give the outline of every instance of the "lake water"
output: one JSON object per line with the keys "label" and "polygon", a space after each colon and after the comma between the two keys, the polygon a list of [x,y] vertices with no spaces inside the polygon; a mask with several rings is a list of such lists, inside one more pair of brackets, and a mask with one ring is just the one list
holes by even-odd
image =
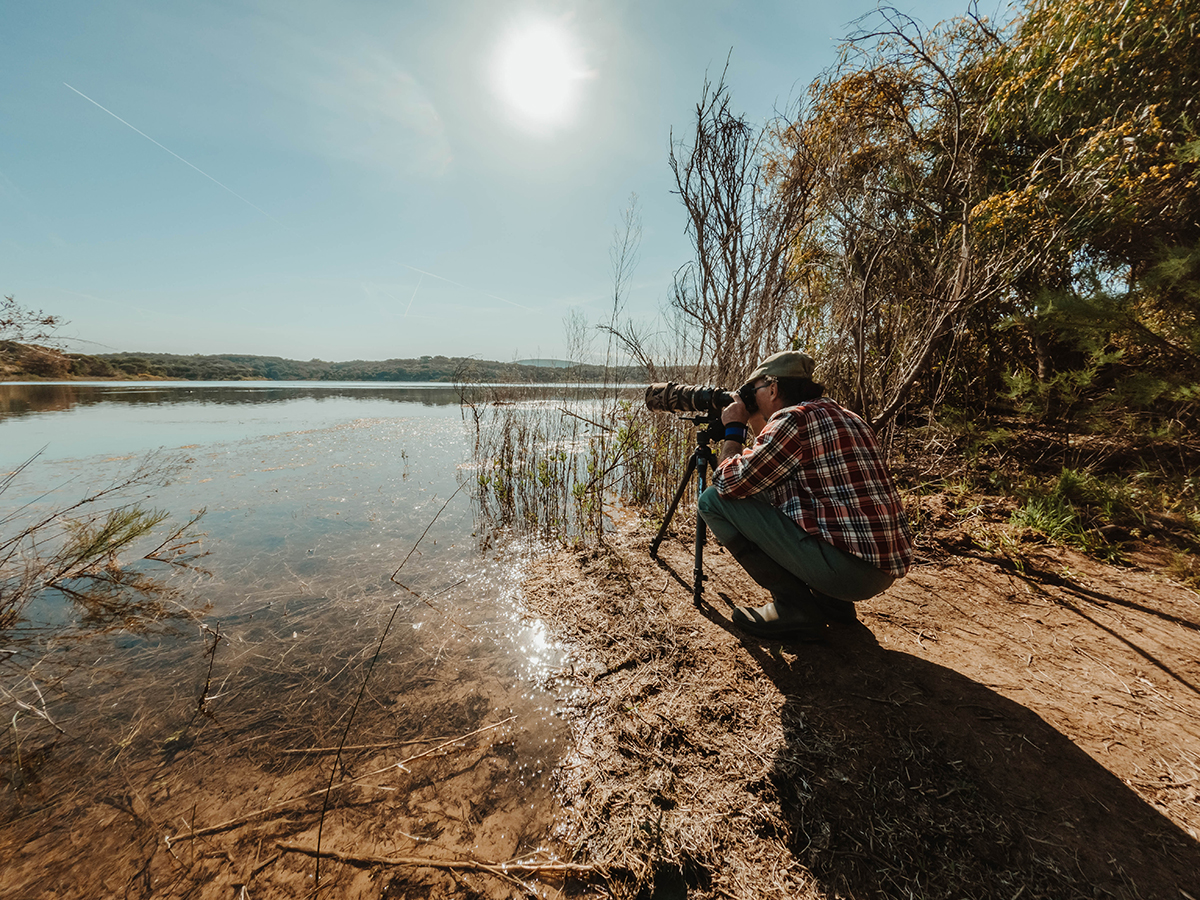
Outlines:
{"label": "lake water", "polygon": [[[207,574],[176,577],[181,609],[205,611],[166,628],[106,622],[103,635],[81,630],[66,644],[60,626],[78,613],[59,603],[31,607],[33,642],[20,649],[25,669],[4,670],[8,695],[0,700],[6,719],[16,715],[10,756],[24,755],[8,785],[19,801],[40,777],[43,809],[86,800],[61,788],[56,767],[75,765],[85,744],[101,747],[102,758],[151,767],[176,766],[177,748],[222,762],[222,771],[255,780],[229,761],[253,747],[252,771],[312,775],[330,768],[302,755],[313,747],[378,745],[448,739],[503,722],[503,744],[514,756],[487,787],[498,810],[476,816],[457,838],[459,851],[500,858],[528,851],[541,840],[554,809],[548,774],[565,752],[567,736],[556,715],[555,678],[564,656],[520,610],[521,552],[481,551],[468,489],[455,492],[472,475],[457,391],[446,384],[160,383],[0,384],[0,476],[36,456],[0,497],[2,510],[26,509],[24,515],[71,503],[127,473],[148,451],[179,454],[187,465],[171,484],[134,497],[183,521],[200,510]],[[437,803],[391,813],[425,821]],[[25,772],[36,751],[41,754],[38,773]]]}

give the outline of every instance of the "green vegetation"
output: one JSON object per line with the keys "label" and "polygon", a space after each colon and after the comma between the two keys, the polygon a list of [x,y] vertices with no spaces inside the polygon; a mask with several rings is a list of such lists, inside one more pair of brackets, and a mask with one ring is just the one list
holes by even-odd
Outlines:
{"label": "green vegetation", "polygon": [[[33,600],[47,593],[57,593],[79,608],[89,621],[98,624],[119,623],[129,627],[170,614],[175,592],[168,581],[145,568],[149,563],[168,569],[195,569],[195,562],[204,555],[197,550],[199,540],[193,530],[204,510],[182,525],[161,529],[169,514],[146,508],[130,497],[145,496],[145,490],[166,485],[183,467],[181,460],[152,455],[105,487],[90,492],[75,502],[49,509],[27,503],[0,517],[0,635],[20,623],[24,609]],[[0,497],[13,486],[26,468],[36,460],[36,456],[0,479]]]}
{"label": "green vegetation", "polygon": [[[306,361],[250,355],[181,355],[157,353],[125,353],[94,355],[67,353],[47,347],[0,340],[0,378],[36,377],[50,379],[85,378],[147,378],[181,380],[230,380],[435,382],[454,383],[465,378],[496,383],[522,383],[593,382],[604,380],[604,366],[577,364],[546,365],[538,360],[509,363],[462,357],[430,356],[408,359],[332,362],[316,359]],[[634,381],[640,374],[636,367],[631,367],[625,376]]]}

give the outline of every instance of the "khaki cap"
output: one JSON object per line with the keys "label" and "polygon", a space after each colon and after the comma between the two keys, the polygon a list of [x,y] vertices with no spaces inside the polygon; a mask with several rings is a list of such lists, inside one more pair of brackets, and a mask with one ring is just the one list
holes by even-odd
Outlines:
{"label": "khaki cap", "polygon": [[747,383],[751,383],[761,378],[769,378],[792,377],[811,379],[815,370],[815,361],[805,353],[798,351],[780,351],[763,360],[755,370],[750,374]]}

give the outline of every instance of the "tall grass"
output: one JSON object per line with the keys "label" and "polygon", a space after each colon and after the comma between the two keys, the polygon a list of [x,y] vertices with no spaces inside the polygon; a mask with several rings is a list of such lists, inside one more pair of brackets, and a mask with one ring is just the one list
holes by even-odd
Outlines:
{"label": "tall grass", "polygon": [[574,544],[602,540],[621,508],[634,506],[653,518],[662,518],[692,448],[689,430],[670,416],[646,410],[643,399],[644,387],[611,383],[558,388],[462,385],[463,406],[471,437],[471,461],[466,470],[471,481],[481,526],[487,540],[501,529],[551,542]]}

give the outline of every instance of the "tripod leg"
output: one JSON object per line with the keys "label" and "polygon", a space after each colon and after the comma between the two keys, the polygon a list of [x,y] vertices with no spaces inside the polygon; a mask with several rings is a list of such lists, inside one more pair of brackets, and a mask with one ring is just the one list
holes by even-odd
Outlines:
{"label": "tripod leg", "polygon": [[688,462],[687,467],[657,535],[651,543],[649,552],[650,558],[657,558],[657,552],[690,479],[697,466],[697,461],[700,451],[698,450],[693,452]]}
{"label": "tripod leg", "polygon": [[[695,553],[693,602],[696,607],[700,607],[703,602],[703,584],[705,577],[703,570],[703,550],[707,534],[707,524],[697,509],[695,537]],[[698,449],[695,455],[698,459],[696,466],[698,477],[697,498],[706,490],[706,471],[709,460],[709,454],[703,449]]]}

